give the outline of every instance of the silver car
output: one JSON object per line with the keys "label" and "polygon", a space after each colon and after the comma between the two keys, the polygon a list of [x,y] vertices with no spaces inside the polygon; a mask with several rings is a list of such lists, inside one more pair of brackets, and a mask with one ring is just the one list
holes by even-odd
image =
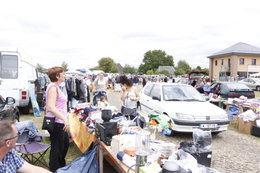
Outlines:
{"label": "silver car", "polygon": [[260,78],[246,78],[238,82],[243,83],[246,85],[250,88],[257,91],[260,91]]}

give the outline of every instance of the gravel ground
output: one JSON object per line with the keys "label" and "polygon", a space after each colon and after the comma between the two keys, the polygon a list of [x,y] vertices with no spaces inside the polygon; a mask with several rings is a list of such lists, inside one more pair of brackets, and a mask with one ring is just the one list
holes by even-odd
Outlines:
{"label": "gravel ground", "polygon": [[[253,136],[240,133],[237,130],[232,129],[218,134],[213,136],[212,145],[211,147],[212,153],[211,167],[214,168],[220,172],[225,173],[260,173],[260,138],[255,137]],[[192,134],[186,134],[180,133],[170,137],[165,137],[158,133],[157,138],[167,141],[172,142],[178,147],[180,142],[187,141],[193,141]],[[108,96],[109,102],[116,107],[120,107],[119,94],[118,92],[109,91]]]}

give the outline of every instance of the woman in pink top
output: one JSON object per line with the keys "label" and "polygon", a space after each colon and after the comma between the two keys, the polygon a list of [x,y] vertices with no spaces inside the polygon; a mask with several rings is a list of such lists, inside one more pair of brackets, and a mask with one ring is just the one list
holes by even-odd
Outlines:
{"label": "woman in pink top", "polygon": [[50,135],[51,145],[50,158],[49,167],[50,171],[54,172],[59,168],[66,166],[65,157],[68,151],[69,143],[68,133],[69,129],[69,125],[67,113],[67,98],[60,89],[59,86],[61,83],[65,81],[65,77],[64,70],[62,67],[53,67],[48,70],[48,75],[51,82],[47,87],[46,92],[46,114],[45,116],[51,117],[55,117],[54,129],[53,131],[49,131]]}

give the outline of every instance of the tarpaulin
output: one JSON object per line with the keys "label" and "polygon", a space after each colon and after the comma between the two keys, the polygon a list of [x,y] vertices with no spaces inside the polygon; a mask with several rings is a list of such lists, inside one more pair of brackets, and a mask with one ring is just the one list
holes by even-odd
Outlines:
{"label": "tarpaulin", "polygon": [[[99,173],[99,167],[97,153],[97,143],[93,143],[93,149],[91,149],[87,151],[82,155],[75,160],[70,164],[64,167],[60,168],[55,172],[58,173]],[[91,146],[90,148],[92,148]]]}

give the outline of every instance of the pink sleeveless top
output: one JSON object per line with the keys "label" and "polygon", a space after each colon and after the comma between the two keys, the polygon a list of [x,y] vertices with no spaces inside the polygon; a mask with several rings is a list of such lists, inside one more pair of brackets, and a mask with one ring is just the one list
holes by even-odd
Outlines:
{"label": "pink sleeveless top", "polygon": [[[55,87],[57,88],[58,95],[57,96],[55,106],[61,114],[62,113],[66,118],[67,116],[67,98],[57,85],[53,83],[51,83],[47,86],[46,93],[46,102],[47,104],[48,102],[48,92],[50,88]],[[56,117],[56,118],[55,118],[55,122],[64,124],[64,121],[58,118],[54,115],[54,114],[48,110],[48,105],[46,104],[46,115],[44,116],[50,117]]]}

